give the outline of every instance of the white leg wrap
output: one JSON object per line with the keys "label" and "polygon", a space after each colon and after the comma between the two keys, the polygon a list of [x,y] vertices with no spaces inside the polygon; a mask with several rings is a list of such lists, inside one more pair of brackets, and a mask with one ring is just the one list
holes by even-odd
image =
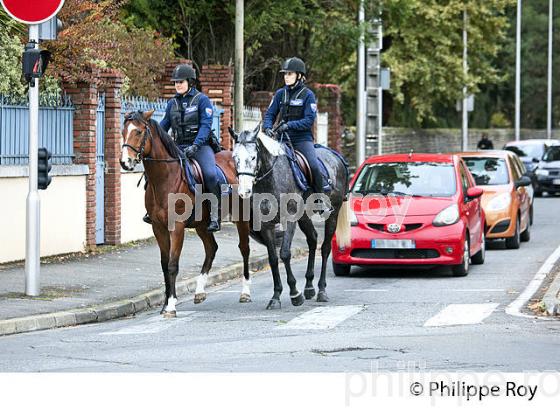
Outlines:
{"label": "white leg wrap", "polygon": [[200,294],[205,293],[205,288],[207,281],[208,275],[206,274],[200,274],[197,280],[197,284],[195,292],[195,294]]}

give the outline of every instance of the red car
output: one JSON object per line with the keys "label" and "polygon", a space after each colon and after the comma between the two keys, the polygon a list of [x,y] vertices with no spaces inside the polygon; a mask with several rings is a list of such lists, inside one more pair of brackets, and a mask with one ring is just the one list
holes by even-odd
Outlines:
{"label": "red car", "polygon": [[470,263],[483,264],[485,256],[484,212],[481,206],[482,189],[475,186],[475,181],[461,158],[450,154],[397,154],[393,155],[372,156],[363,163],[352,180],[349,200],[351,219],[351,246],[346,248],[338,248],[334,237],[332,244],[332,257],[334,273],[338,276],[348,276],[352,265],[420,265],[425,266],[450,265],[454,276],[464,276],[468,274]]}

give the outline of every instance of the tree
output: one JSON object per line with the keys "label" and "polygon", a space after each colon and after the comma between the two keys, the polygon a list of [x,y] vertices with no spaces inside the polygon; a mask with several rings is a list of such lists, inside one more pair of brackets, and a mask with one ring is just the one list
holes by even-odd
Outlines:
{"label": "tree", "polygon": [[66,26],[56,41],[46,42],[46,46],[53,54],[53,72],[60,78],[71,82],[84,81],[96,81],[91,67],[120,69],[129,79],[129,93],[153,97],[159,96],[154,81],[164,73],[165,63],[173,56],[171,41],[152,30],[127,26],[118,19],[120,9],[128,0],[109,1],[105,0],[67,0],[59,16]]}

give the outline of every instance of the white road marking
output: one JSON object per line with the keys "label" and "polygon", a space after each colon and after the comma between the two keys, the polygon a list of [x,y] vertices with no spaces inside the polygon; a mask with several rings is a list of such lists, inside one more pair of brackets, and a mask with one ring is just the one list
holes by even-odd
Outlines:
{"label": "white road marking", "polygon": [[506,307],[505,311],[507,314],[519,317],[531,318],[532,319],[537,318],[545,320],[555,320],[552,318],[547,318],[521,313],[520,310],[535,293],[539,288],[543,281],[554,266],[558,259],[560,259],[560,245],[547,259],[525,289],[511,304]]}
{"label": "white road marking", "polygon": [[365,305],[349,305],[345,306],[321,307],[315,308],[300,315],[290,321],[286,324],[278,327],[280,329],[296,329],[317,330],[333,328],[342,322],[365,309]]}
{"label": "white road marking", "polygon": [[480,304],[451,304],[447,306],[434,316],[424,323],[424,327],[433,327],[459,325],[472,324],[476,324],[480,323],[494,311],[499,304],[497,303],[484,303]]}
{"label": "white road marking", "polygon": [[100,335],[126,335],[149,334],[155,334],[167,329],[181,322],[191,321],[195,318],[191,315],[196,311],[181,311],[177,313],[177,318],[170,319],[166,319],[159,315],[151,317],[140,323],[121,328],[115,331],[104,332]]}
{"label": "white road marking", "polygon": [[506,290],[502,289],[449,289],[445,291],[464,292],[503,292]]}
{"label": "white road marking", "polygon": [[347,289],[343,291],[346,292],[387,292],[390,290],[386,289]]}

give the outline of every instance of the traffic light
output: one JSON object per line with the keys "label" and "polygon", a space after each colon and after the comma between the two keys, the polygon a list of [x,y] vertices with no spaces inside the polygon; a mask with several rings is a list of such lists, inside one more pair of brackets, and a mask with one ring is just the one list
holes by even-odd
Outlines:
{"label": "traffic light", "polygon": [[51,182],[51,177],[49,173],[52,167],[50,160],[52,155],[46,148],[38,148],[38,189],[44,190],[48,187]]}
{"label": "traffic light", "polygon": [[42,77],[47,67],[51,54],[49,51],[35,48],[35,43],[29,43],[25,46],[25,50],[22,57],[22,68],[25,79],[29,84],[33,79]]}

